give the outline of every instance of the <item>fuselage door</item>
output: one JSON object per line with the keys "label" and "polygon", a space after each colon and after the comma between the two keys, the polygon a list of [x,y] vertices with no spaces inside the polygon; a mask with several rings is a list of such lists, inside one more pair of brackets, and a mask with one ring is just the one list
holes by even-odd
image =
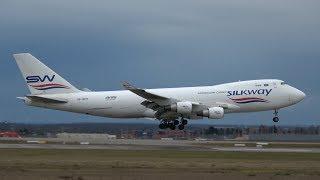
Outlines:
{"label": "fuselage door", "polygon": [[275,82],[273,82],[272,85],[274,88],[277,88],[277,83]]}

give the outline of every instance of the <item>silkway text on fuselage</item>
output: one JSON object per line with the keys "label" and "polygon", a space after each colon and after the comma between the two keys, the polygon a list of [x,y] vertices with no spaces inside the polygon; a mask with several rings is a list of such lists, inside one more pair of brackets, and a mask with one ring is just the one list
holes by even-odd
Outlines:
{"label": "silkway text on fuselage", "polygon": [[227,96],[231,96],[246,95],[254,95],[258,94],[259,95],[263,95],[267,96],[271,93],[272,89],[253,89],[255,90],[251,89],[253,90],[239,90],[229,91],[227,92]]}

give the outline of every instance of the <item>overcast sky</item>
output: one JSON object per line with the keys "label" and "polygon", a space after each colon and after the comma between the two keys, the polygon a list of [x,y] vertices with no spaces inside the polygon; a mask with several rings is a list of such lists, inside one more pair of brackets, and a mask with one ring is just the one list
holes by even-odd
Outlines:
{"label": "overcast sky", "polygon": [[[93,90],[116,90],[121,88],[121,82],[125,80],[144,88],[210,85],[241,80],[268,78],[282,79],[305,92],[308,96],[303,102],[280,111],[280,125],[320,125],[319,105],[320,97],[320,85],[319,81],[320,69],[320,0],[267,0],[263,1],[255,0],[163,0],[159,1],[141,0],[90,1],[72,0],[39,1],[31,0],[27,1],[1,0],[0,5],[0,80],[1,84],[0,97],[0,121],[35,123],[103,122],[116,122],[112,119],[35,108],[26,106],[15,97],[29,93],[21,75],[12,57],[12,53],[29,52],[46,64],[79,88],[86,87]],[[203,120],[199,123],[220,124],[272,124],[272,112],[228,114],[223,120]]]}

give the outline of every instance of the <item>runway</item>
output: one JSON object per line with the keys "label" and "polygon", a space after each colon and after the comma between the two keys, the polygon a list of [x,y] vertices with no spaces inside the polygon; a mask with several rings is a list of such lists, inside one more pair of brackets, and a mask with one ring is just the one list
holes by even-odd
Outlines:
{"label": "runway", "polygon": [[282,152],[287,153],[291,152],[300,153],[320,153],[320,149],[318,148],[248,148],[242,147],[244,148],[235,147],[232,147],[228,148],[213,148],[211,149],[216,151],[235,152],[280,152],[278,153]]}
{"label": "runway", "polygon": [[281,148],[259,147],[260,148],[252,147],[214,147],[202,146],[198,144],[191,144],[187,145],[179,144],[174,144],[152,145],[145,145],[123,144],[117,144],[95,145],[89,145],[67,144],[8,144],[0,143],[0,149],[80,149],[95,149],[118,150],[168,150],[191,151],[209,151],[215,152],[219,151],[224,152],[276,152],[283,153],[287,152],[287,153],[291,152],[298,153],[320,153],[320,148]]}

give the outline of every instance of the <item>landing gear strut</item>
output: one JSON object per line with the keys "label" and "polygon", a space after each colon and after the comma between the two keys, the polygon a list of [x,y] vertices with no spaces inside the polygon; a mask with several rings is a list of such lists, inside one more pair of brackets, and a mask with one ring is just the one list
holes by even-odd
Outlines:
{"label": "landing gear strut", "polygon": [[275,117],[273,118],[273,122],[279,122],[278,111],[279,110],[275,110],[274,113]]}

